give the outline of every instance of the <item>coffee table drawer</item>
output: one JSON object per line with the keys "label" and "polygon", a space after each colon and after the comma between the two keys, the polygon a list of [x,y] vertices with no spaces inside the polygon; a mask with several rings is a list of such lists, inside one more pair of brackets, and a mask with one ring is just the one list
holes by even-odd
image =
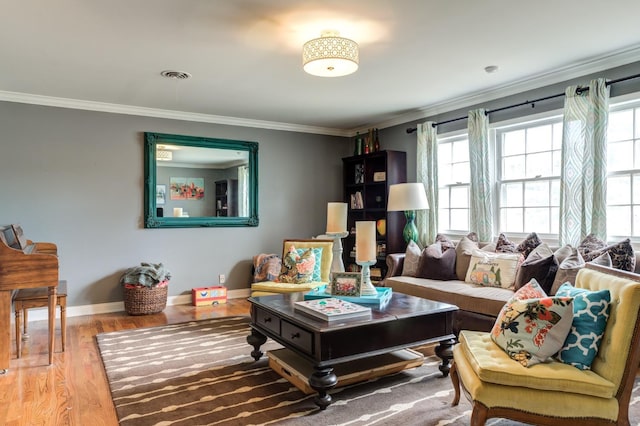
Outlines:
{"label": "coffee table drawer", "polygon": [[281,324],[282,329],[281,336],[285,341],[295,346],[301,350],[309,354],[313,354],[313,335],[308,331],[283,320]]}
{"label": "coffee table drawer", "polygon": [[263,327],[268,329],[276,334],[280,335],[280,318],[274,315],[267,311],[257,308],[256,311],[256,324]]}

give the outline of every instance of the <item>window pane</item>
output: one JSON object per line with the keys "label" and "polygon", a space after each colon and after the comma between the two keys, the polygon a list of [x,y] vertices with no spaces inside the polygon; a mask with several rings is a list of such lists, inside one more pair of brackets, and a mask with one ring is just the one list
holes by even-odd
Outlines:
{"label": "window pane", "polygon": [[505,208],[501,210],[501,224],[500,232],[523,232],[523,213],[521,208]]}
{"label": "window pane", "polygon": [[451,163],[451,143],[439,143],[438,146],[438,159],[439,167],[441,163]]}
{"label": "window pane", "polygon": [[634,175],[633,178],[633,196],[632,200],[633,204],[640,204],[640,175]]}
{"label": "window pane", "polygon": [[469,151],[468,140],[459,141],[453,142],[452,161],[461,162],[469,161]]}
{"label": "window pane", "polygon": [[607,178],[607,205],[631,204],[631,195],[630,176],[615,176]]}
{"label": "window pane", "polygon": [[630,141],[618,142],[609,142],[607,146],[608,150],[607,156],[607,168],[609,172],[613,171],[628,170],[633,168],[633,162],[634,158],[631,154],[633,151],[633,141],[629,140]]}
{"label": "window pane", "polygon": [[627,236],[631,234],[631,207],[607,207],[607,234],[611,236]]}
{"label": "window pane", "polygon": [[527,156],[527,171],[526,173],[527,177],[545,176],[550,176],[552,173],[552,156],[551,152],[545,152],[543,153],[532,154]]}
{"label": "window pane", "polygon": [[523,191],[521,183],[511,183],[509,184],[503,184],[501,194],[501,205],[504,207],[522,206],[523,200]]}
{"label": "window pane", "polygon": [[535,152],[548,151],[552,149],[552,130],[551,125],[545,125],[527,129],[527,143],[526,141],[527,152]]}
{"label": "window pane", "polygon": [[562,133],[563,129],[562,127],[562,123],[557,123],[553,125],[553,149],[555,150],[559,150],[561,149],[562,141]]}
{"label": "window pane", "polygon": [[545,233],[549,233],[550,224],[549,209],[545,208],[524,208],[524,228],[525,232],[529,232],[533,231]]}
{"label": "window pane", "polygon": [[552,181],[551,182],[550,204],[552,206],[559,206],[560,204],[560,180],[556,179]]}
{"label": "window pane", "polygon": [[450,198],[451,207],[456,207],[469,208],[468,187],[461,186],[459,187],[452,187],[451,190],[451,200]]}
{"label": "window pane", "polygon": [[640,108],[636,108],[635,111],[635,136],[636,138],[640,138]]}
{"label": "window pane", "polygon": [[614,141],[618,141],[633,138],[633,109],[618,111],[609,114],[608,121],[608,133],[607,137],[609,142]]}
{"label": "window pane", "polygon": [[559,233],[559,208],[552,208],[550,209],[551,215],[551,222],[550,233],[557,234]]}
{"label": "window pane", "polygon": [[469,231],[469,209],[451,209],[451,227],[450,229],[454,230]]}
{"label": "window pane", "polygon": [[452,166],[452,178],[453,183],[470,183],[470,163],[465,162],[463,163],[454,163]]}
{"label": "window pane", "polygon": [[529,182],[525,183],[524,194],[524,206],[549,206],[549,195],[550,197],[549,188],[549,181],[540,181],[538,182]]}
{"label": "window pane", "polygon": [[503,171],[502,175],[503,179],[517,179],[525,177],[525,158],[524,154],[519,156],[503,158]]}
{"label": "window pane", "polygon": [[450,164],[442,163],[439,162],[438,167],[438,181],[439,185],[446,185],[454,183],[452,179],[452,168]]}
{"label": "window pane", "polygon": [[554,151],[552,154],[553,157],[552,162],[553,162],[552,169],[552,175],[555,176],[560,176],[561,174],[561,151]]}
{"label": "window pane", "polygon": [[450,210],[441,208],[439,209],[438,218],[438,225],[439,231],[443,231],[448,230],[450,229],[449,222],[449,211]]}
{"label": "window pane", "polygon": [[502,155],[505,156],[525,153],[525,130],[518,130],[514,131],[506,132],[503,135],[502,151]]}
{"label": "window pane", "polygon": [[439,204],[439,208],[441,209],[448,208],[449,206],[449,189],[447,188],[442,188],[444,189],[439,189],[438,194],[439,192],[439,200],[438,198]]}
{"label": "window pane", "polygon": [[633,209],[633,231],[632,236],[640,236],[640,207],[636,206]]}

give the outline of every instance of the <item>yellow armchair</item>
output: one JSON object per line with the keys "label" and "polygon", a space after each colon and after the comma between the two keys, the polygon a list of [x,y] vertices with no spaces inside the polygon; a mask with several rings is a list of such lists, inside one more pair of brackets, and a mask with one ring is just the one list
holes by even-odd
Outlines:
{"label": "yellow armchair", "polygon": [[558,361],[539,364],[527,368],[514,361],[491,340],[489,333],[465,331],[460,332],[459,342],[454,348],[454,361],[450,372],[455,391],[453,405],[458,405],[461,387],[472,404],[471,425],[484,425],[488,418],[499,417],[540,425],[562,425],[569,424],[592,425],[629,425],[628,408],[635,378],[640,362],[640,275],[595,265],[588,264],[577,274],[576,287],[592,290],[609,289],[611,296],[611,311],[599,350],[590,370],[582,370]]}
{"label": "yellow armchair", "polygon": [[333,259],[333,240],[319,239],[284,239],[282,254],[283,258],[288,253],[289,249],[292,245],[297,249],[318,248],[322,248],[322,254],[320,266],[321,280],[313,282],[300,284],[275,282],[273,281],[251,283],[251,296],[260,296],[305,291],[309,291],[315,288],[329,283],[331,275],[331,267]]}

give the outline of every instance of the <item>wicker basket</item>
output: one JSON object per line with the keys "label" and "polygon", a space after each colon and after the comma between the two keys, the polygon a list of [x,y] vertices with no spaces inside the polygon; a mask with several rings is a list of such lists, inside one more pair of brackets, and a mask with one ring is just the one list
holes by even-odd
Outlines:
{"label": "wicker basket", "polygon": [[164,310],[166,306],[168,291],[168,285],[160,285],[155,287],[123,286],[124,296],[124,301],[125,311],[130,315],[142,315],[158,313]]}

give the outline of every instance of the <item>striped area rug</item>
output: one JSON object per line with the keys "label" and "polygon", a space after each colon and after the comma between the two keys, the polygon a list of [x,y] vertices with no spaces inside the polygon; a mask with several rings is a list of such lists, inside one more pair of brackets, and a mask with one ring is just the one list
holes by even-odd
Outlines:
{"label": "striped area rug", "polygon": [[[420,367],[355,385],[336,388],[331,391],[334,402],[323,412],[313,402],[314,395],[306,395],[269,368],[266,355],[256,362],[250,355],[252,347],[245,342],[250,330],[248,317],[226,317],[155,327],[100,334],[97,339],[120,424],[129,426],[138,425],[324,425],[469,425],[470,404],[463,397],[459,406],[451,407],[453,388],[449,378],[443,378],[437,367],[439,362],[428,347],[420,349],[426,354],[425,363]],[[521,425],[515,422],[493,419],[486,424],[504,426]],[[262,347],[263,351],[281,348],[270,340]],[[634,401],[632,413],[639,411],[640,401]]]}

